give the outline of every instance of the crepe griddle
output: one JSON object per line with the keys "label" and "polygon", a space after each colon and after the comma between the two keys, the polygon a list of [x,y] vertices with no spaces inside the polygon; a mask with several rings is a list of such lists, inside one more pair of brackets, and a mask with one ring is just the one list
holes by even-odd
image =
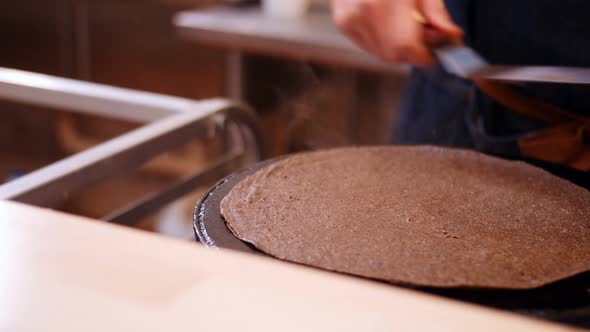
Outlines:
{"label": "crepe griddle", "polygon": [[[590,273],[585,273],[580,275],[539,288],[528,290],[484,290],[462,289],[447,289],[419,287],[414,289],[455,299],[492,307],[516,312],[539,318],[586,328],[590,328]],[[279,160],[275,159],[261,162],[224,178],[209,190],[197,205],[194,214],[194,228],[198,241],[211,248],[237,250],[243,252],[260,255],[267,255],[250,244],[235,237],[228,227],[221,213],[220,207],[221,202],[240,181]]]}
{"label": "crepe griddle", "polygon": [[194,228],[198,241],[209,247],[231,249],[251,253],[263,254],[251,245],[246,243],[235,237],[226,224],[221,213],[220,207],[222,199],[241,181],[259,170],[268,166],[277,160],[267,160],[233,174],[223,179],[207,192],[198,204],[194,213]]}

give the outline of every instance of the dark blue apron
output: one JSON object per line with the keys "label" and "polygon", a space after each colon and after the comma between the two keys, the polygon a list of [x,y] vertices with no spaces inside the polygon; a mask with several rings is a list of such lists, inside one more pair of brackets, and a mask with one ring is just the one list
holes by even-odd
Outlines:
{"label": "dark blue apron", "polygon": [[[454,20],[465,29],[467,43],[493,64],[556,65],[590,67],[590,26],[585,19],[586,13],[590,12],[590,0],[447,0],[447,6]],[[542,124],[506,109],[476,89],[470,82],[451,76],[436,66],[425,70],[414,69],[407,84],[400,110],[400,116],[393,140],[398,144],[432,144],[476,149],[483,152],[513,159],[521,159],[517,141],[526,134],[544,128]],[[517,87],[528,95],[552,103],[572,112],[590,115],[590,88],[583,86],[548,84],[528,84]],[[557,165],[530,160],[526,160],[580,185],[590,188],[590,175]]]}

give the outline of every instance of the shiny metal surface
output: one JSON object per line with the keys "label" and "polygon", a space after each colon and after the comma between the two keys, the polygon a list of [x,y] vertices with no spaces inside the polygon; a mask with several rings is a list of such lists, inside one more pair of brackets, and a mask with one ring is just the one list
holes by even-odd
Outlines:
{"label": "shiny metal surface", "polygon": [[[67,109],[107,117],[148,123],[145,126],[78,154],[55,163],[0,187],[0,199],[11,200],[36,205],[49,207],[88,185],[109,177],[131,171],[156,156],[198,138],[209,137],[216,134],[223,135],[226,140],[225,155],[213,168],[186,180],[181,188],[163,193],[165,198],[146,200],[151,204],[148,210],[145,204],[137,204],[136,208],[146,211],[154,208],[154,202],[166,203],[188,192],[188,184],[196,186],[199,180],[209,180],[212,175],[224,176],[219,171],[224,170],[228,173],[237,167],[236,161],[245,162],[255,161],[265,157],[265,151],[257,121],[253,114],[244,106],[222,99],[198,101],[71,80],[8,69],[0,68],[0,98],[38,105]],[[142,215],[130,208],[119,215]],[[129,223],[129,217],[124,222]]]}
{"label": "shiny metal surface", "polygon": [[501,81],[524,82],[552,83],[571,84],[590,84],[590,68],[560,67],[526,66],[500,66],[494,65],[484,68],[486,69],[475,73],[475,77]]}
{"label": "shiny metal surface", "polygon": [[214,162],[203,170],[199,171],[176,184],[145,199],[135,202],[124,208],[102,219],[118,224],[130,225],[157,212],[160,208],[193,191],[201,184],[214,181],[236,170],[242,163],[243,155],[241,151],[236,151]]}
{"label": "shiny metal surface", "polygon": [[484,58],[471,48],[463,46],[450,46],[436,49],[435,52],[440,62],[447,71],[451,73],[466,79],[485,79],[510,82],[528,82],[551,83],[574,84],[590,84],[590,68],[563,67],[543,66],[515,66],[493,65],[489,64]]}
{"label": "shiny metal surface", "polygon": [[174,22],[181,35],[187,39],[227,49],[250,52],[257,54],[281,56],[285,58],[326,64],[332,66],[341,66],[358,69],[399,74],[406,74],[410,66],[386,63],[362,50],[342,34],[334,23],[328,11],[312,11],[304,17],[296,19],[285,20],[269,17],[262,12],[259,7],[239,7],[219,6],[208,9],[184,11],[175,16]]}
{"label": "shiny metal surface", "polygon": [[87,113],[111,118],[136,122],[149,122],[182,112],[193,111],[203,104],[210,104],[211,101],[201,102],[183,98],[133,90],[63,78],[47,75],[0,67],[0,98],[7,100],[29,104],[52,107],[60,109],[70,109],[76,112]]}

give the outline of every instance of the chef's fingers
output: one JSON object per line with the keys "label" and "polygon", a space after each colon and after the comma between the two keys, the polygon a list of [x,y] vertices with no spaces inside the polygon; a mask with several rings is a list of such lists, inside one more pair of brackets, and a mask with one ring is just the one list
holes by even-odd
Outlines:
{"label": "chef's fingers", "polygon": [[376,55],[380,52],[380,48],[378,44],[378,39],[375,33],[376,28],[373,24],[374,21],[366,7],[361,4],[365,1],[363,0],[333,0],[333,17],[341,31],[345,33],[352,41],[365,50]]}
{"label": "chef's fingers", "polygon": [[428,66],[434,64],[435,61],[424,39],[424,25],[417,21],[413,15],[417,8],[417,0],[395,0],[389,2],[388,10],[378,14],[383,15],[388,15],[389,19],[384,21],[385,24],[380,32],[383,48],[384,46],[383,54],[385,59],[391,61],[400,63],[407,62],[419,66]]}
{"label": "chef's fingers", "polygon": [[417,0],[332,0],[334,19],[342,31],[361,47],[389,62],[402,63],[410,63],[421,66],[427,66],[433,64],[434,60],[428,49],[424,37],[424,26],[413,18],[413,13],[418,11]]}
{"label": "chef's fingers", "polygon": [[429,47],[434,48],[451,44],[455,44],[452,38],[447,34],[437,29],[427,26],[424,29],[424,38],[426,43]]}
{"label": "chef's fingers", "polygon": [[365,29],[361,27],[352,28],[347,30],[347,35],[359,46],[366,51],[377,56],[381,53],[381,49],[376,35],[369,30]]}
{"label": "chef's fingers", "polygon": [[458,25],[454,23],[448,11],[447,10],[443,0],[418,0],[418,5],[417,7],[426,20],[428,25],[430,25],[434,28],[439,30],[444,33],[448,34],[452,38],[459,38],[463,36],[463,30]]}

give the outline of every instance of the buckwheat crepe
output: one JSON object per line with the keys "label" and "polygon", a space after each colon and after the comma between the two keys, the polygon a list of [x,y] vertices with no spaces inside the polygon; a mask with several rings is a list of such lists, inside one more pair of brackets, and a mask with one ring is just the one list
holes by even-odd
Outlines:
{"label": "buckwheat crepe", "polygon": [[520,289],[534,288],[590,270],[590,192],[573,184],[525,163],[504,160],[469,151],[432,147],[399,147],[391,146],[338,149],[294,155],[261,170],[239,183],[222,202],[221,209],[229,228],[238,238],[250,243],[263,252],[281,259],[329,270],[401,284],[437,287]]}

